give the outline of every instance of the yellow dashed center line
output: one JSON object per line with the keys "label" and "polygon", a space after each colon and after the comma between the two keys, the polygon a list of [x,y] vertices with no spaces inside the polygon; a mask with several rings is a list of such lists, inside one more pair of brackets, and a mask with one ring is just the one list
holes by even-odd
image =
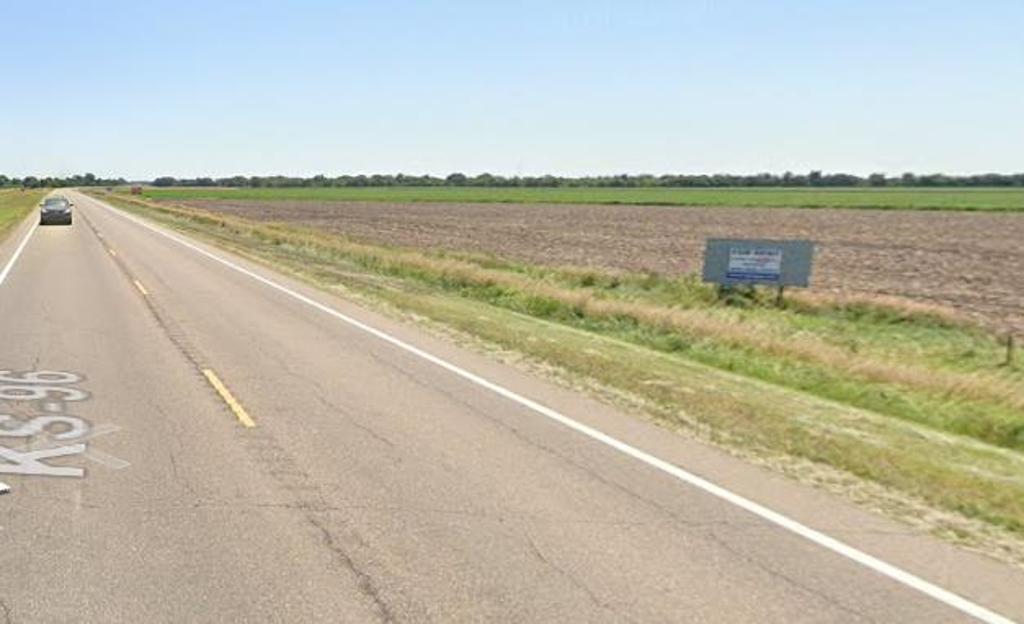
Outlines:
{"label": "yellow dashed center line", "polygon": [[256,427],[255,423],[242,406],[238,402],[212,369],[202,369],[203,374],[235,415],[241,424],[248,428]]}
{"label": "yellow dashed center line", "polygon": [[150,294],[140,281],[136,279],[137,280],[133,280],[134,284],[143,296],[147,296]]}

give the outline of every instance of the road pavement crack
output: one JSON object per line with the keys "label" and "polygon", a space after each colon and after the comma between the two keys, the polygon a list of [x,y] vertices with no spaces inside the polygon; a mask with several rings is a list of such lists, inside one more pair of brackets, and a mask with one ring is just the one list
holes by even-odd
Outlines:
{"label": "road pavement crack", "polygon": [[327,398],[328,393],[322,384],[309,376],[300,375],[293,370],[287,361],[273,353],[266,354],[276,361],[279,367],[285,374],[301,383],[311,383],[317,391],[311,394],[320,404],[334,414],[340,415],[344,420],[370,437],[391,449],[397,447],[393,441],[372,427],[361,422],[353,415],[351,411]]}
{"label": "road pavement crack", "polygon": [[323,394],[319,384],[315,384],[321,392],[314,396],[321,405],[329,409],[334,413],[339,414],[350,424],[358,429],[370,437],[391,449],[395,448],[395,443],[388,438],[371,427],[360,422],[349,413],[344,410],[341,406],[326,398]]}
{"label": "road pavement crack", "polygon": [[[301,469],[291,454],[266,430],[250,435],[245,448],[258,466],[286,492],[290,502],[254,506],[283,508],[299,512],[302,519],[317,531],[322,543],[347,572],[354,578],[357,589],[371,602],[380,622],[397,622],[396,618],[373,578],[344,547],[329,527],[329,512],[339,510],[328,504],[319,486],[308,473]],[[358,546],[367,546],[357,533],[352,536]]]}
{"label": "road pavement crack", "polygon": [[587,477],[601,484],[617,491],[664,514],[677,523],[690,527],[710,525],[719,525],[740,527],[761,524],[754,519],[740,522],[732,522],[727,520],[695,521],[682,517],[673,510],[662,504],[600,474],[595,470],[576,461],[552,447],[528,436],[518,428],[468,402],[458,395],[437,386],[429,385],[403,369],[389,364],[396,373],[400,374],[416,385],[427,391],[439,393],[450,401],[483,418],[511,434],[522,443],[571,466]]}
{"label": "road pavement crack", "polygon": [[523,535],[533,555],[545,565],[567,580],[573,586],[584,593],[594,605],[630,622],[636,622],[627,615],[618,611],[610,604],[600,599],[596,592],[576,576],[544,554],[528,531],[524,531]]}
{"label": "road pavement crack", "polygon": [[792,587],[815,597],[827,604],[855,617],[858,621],[877,622],[872,618],[858,610],[844,604],[837,599],[775,568],[770,566],[759,558],[751,556],[732,545],[729,541],[718,536],[712,527],[707,533],[707,537],[717,545],[739,559]]}
{"label": "road pavement crack", "polygon": [[372,577],[363,569],[354,560],[337,542],[334,536],[321,520],[311,513],[305,513],[307,520],[320,532],[325,545],[348,571],[354,576],[359,590],[372,601],[381,622],[398,622],[393,612],[383,597]]}
{"label": "road pavement crack", "polygon": [[[614,489],[666,515],[673,520],[672,527],[678,529],[678,524],[689,527],[706,526],[712,529],[707,533],[716,543],[736,557],[764,571],[773,577],[816,597],[828,604],[845,612],[863,621],[873,621],[868,616],[845,605],[828,595],[795,579],[736,549],[715,535],[713,531],[716,526],[733,526],[739,528],[755,523],[737,523],[721,520],[706,522],[695,522],[681,517],[673,510],[626,487],[599,474],[594,470],[575,461],[545,444],[530,438],[517,428],[473,406],[455,394],[434,386],[428,386],[411,374],[397,366],[390,365],[393,370],[406,377],[414,384],[441,394],[450,400],[476,413],[509,432],[521,441],[574,467],[597,482]],[[545,561],[550,563],[530,540],[535,553]]]}
{"label": "road pavement crack", "polygon": [[185,488],[193,501],[197,503],[201,501],[202,497],[200,495],[194,488],[189,479],[185,478],[180,474],[175,453],[173,449],[168,448],[168,457],[174,479]]}

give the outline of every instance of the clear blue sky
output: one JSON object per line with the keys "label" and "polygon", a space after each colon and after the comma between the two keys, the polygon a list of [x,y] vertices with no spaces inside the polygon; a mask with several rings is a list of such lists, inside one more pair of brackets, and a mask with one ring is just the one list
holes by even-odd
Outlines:
{"label": "clear blue sky", "polygon": [[359,2],[11,1],[0,12],[0,172],[16,175],[83,172],[139,178],[167,175],[398,173],[605,174],[615,173],[805,171],[968,172],[1024,170],[1024,1],[1008,1],[691,1]]}

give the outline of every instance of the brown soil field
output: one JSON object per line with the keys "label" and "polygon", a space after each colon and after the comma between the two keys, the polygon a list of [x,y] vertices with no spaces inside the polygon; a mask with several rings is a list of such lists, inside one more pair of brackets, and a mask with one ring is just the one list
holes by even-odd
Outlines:
{"label": "brown soil field", "polygon": [[187,201],[188,205],[254,219],[303,225],[343,235],[355,240],[401,246],[482,252],[532,263],[667,273],[700,272],[704,241],[710,237],[763,238],[808,238],[818,243],[811,285],[815,290],[896,296],[946,306],[969,315],[996,329],[1024,332],[1024,215],[941,211],[880,211],[837,209],[781,209],[542,204],[478,204],[275,201]]}

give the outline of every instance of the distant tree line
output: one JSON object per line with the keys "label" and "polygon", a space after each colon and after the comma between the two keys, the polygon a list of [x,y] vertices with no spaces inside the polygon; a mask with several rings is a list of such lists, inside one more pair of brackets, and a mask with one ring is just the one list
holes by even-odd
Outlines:
{"label": "distant tree line", "polygon": [[424,175],[386,174],[297,177],[283,176],[237,176],[222,178],[176,178],[167,176],[156,178],[151,184],[160,187],[187,186],[210,187],[376,187],[409,186],[520,187],[613,187],[630,188],[657,187],[881,187],[1024,187],[1024,173],[953,176],[942,174],[917,175],[911,172],[892,177],[878,172],[865,177],[843,173],[826,173],[811,170],[807,175],[788,172],[782,174],[764,173],[749,175],[724,174],[698,175],[679,174],[661,175],[627,175],[572,177],[550,176],[502,176],[485,173],[474,176],[456,173],[443,177]]}
{"label": "distant tree line", "polygon": [[[811,171],[806,174],[787,172],[782,174],[766,173],[744,175],[732,174],[695,174],[587,176],[583,177],[543,176],[503,176],[486,173],[473,176],[457,173],[442,177],[427,175],[385,174],[298,177],[288,176],[251,176],[180,178],[165,176],[157,178],[150,183],[159,187],[189,186],[200,187],[389,187],[398,186],[531,187],[608,187],[631,188],[658,187],[687,188],[734,187],[768,187],[789,188],[812,187],[1024,187],[1024,173],[1006,174],[993,173],[963,176],[905,173],[899,176],[890,176],[880,173],[863,176],[844,173],[824,173],[820,171]],[[73,186],[111,186],[128,184],[124,178],[106,179],[88,173],[66,177],[10,177],[0,174],[0,187],[47,188]]]}
{"label": "distant tree line", "polygon": [[27,176],[23,178],[9,177],[0,173],[0,187],[45,188],[95,186],[114,186],[128,183],[124,178],[110,179],[99,178],[91,173],[85,173],[62,178],[58,177],[43,177]]}

